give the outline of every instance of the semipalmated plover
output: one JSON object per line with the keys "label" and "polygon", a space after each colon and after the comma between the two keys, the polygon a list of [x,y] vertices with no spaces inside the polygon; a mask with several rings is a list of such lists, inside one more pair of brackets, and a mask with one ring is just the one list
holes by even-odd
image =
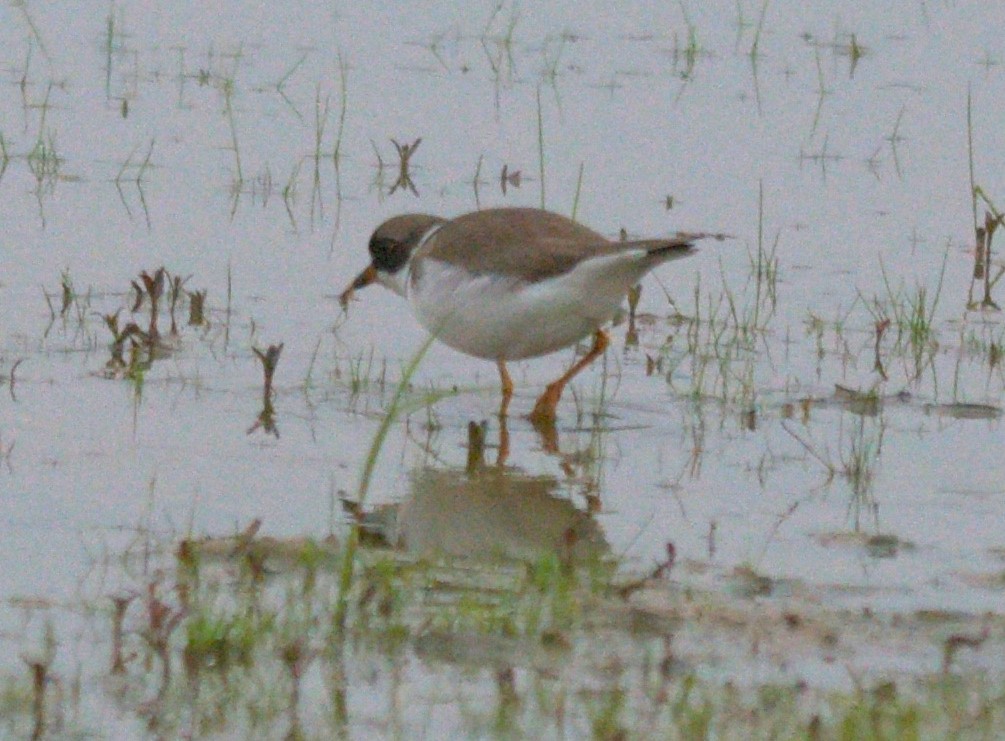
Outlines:
{"label": "semipalmated plover", "polygon": [[404,297],[421,325],[439,340],[462,353],[496,361],[502,384],[501,415],[505,415],[514,388],[505,361],[538,357],[572,345],[593,334],[593,347],[560,378],[547,386],[530,415],[533,422],[553,422],[561,393],[569,380],[604,352],[610,340],[602,328],[615,317],[629,289],[658,264],[692,254],[694,241],[706,234],[679,235],[660,239],[614,241],[564,216],[533,208],[497,208],[473,212],[451,219],[425,214],[406,214],[389,219],[377,227],[368,244],[372,260],[339,297],[344,309],[355,291],[376,282]]}

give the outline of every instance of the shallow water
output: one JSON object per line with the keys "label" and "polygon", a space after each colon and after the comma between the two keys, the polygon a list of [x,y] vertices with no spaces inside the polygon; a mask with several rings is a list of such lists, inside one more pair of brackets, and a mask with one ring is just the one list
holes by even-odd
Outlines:
{"label": "shallow water", "polygon": [[[681,583],[728,590],[738,567],[803,589],[831,607],[910,613],[923,610],[1001,613],[1005,474],[1001,465],[1004,326],[999,311],[973,309],[974,215],[968,147],[969,95],[975,183],[1000,207],[1003,197],[1003,10],[976,3],[903,3],[835,12],[826,4],[770,3],[758,32],[759,3],[622,9],[606,4],[430,6],[423,10],[231,3],[212,11],[117,2],[109,11],[32,4],[0,8],[1,133],[0,414],[0,561],[0,633],[11,646],[38,639],[40,625],[81,599],[90,603],[129,579],[107,563],[144,531],[163,538],[234,533],[261,517],[263,533],[283,537],[344,532],[346,517],[337,499],[354,497],[366,453],[399,376],[425,336],[396,296],[371,288],[342,315],[335,296],[363,265],[369,232],[385,217],[413,209],[451,215],[490,205],[547,205],[613,237],[704,230],[735,235],[647,278],[639,311],[640,345],[628,347],[620,324],[606,359],[579,377],[559,409],[557,454],[521,417],[542,387],[572,361],[572,351],[513,366],[516,385],[503,490],[533,484],[545,518],[582,520],[627,573],[650,571],[673,542],[679,559],[702,567],[672,573]],[[515,511],[445,505],[421,486],[440,477],[463,482],[469,422],[487,419],[490,465],[500,444],[494,367],[434,344],[412,381],[416,393],[455,390],[393,425],[364,505],[455,516],[417,520],[414,542],[459,544],[485,530],[526,532]],[[208,294],[208,327],[182,327],[180,347],[152,364],[141,384],[103,377],[111,336],[100,315],[131,316],[131,280],[162,265]],[[253,426],[261,406],[261,368],[251,349],[282,342],[273,417],[278,435]],[[919,301],[933,332],[912,344],[897,315]],[[409,167],[415,191],[399,187],[395,147],[422,138]],[[777,260],[777,275],[757,280],[751,265],[759,251]],[[876,321],[894,320],[879,342],[885,380],[875,367]],[[63,273],[76,294],[64,316],[58,316]],[[38,598],[53,605],[27,617],[21,601]],[[522,176],[501,189],[502,165]],[[876,394],[850,400],[836,386]],[[16,650],[2,668],[18,670]]]}

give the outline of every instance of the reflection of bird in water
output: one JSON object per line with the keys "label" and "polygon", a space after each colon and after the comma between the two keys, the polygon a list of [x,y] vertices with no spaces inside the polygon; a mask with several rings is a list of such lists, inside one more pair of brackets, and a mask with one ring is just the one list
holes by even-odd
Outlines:
{"label": "reflection of bird in water", "polygon": [[418,555],[439,555],[534,560],[546,554],[558,552],[577,561],[605,556],[610,551],[600,528],[591,515],[575,506],[571,500],[554,494],[560,483],[552,477],[528,475],[508,469],[485,469],[473,475],[462,470],[424,467],[412,473],[410,493],[401,504],[382,507],[360,516],[364,530],[391,545]]}
{"label": "reflection of bird in water", "polygon": [[397,522],[398,540],[412,553],[443,553],[451,555],[477,555],[524,559],[533,559],[557,549],[577,560],[604,555],[609,549],[598,524],[589,514],[577,508],[569,499],[554,494],[559,482],[551,477],[536,477],[509,470],[487,469],[474,476],[457,471],[421,467],[413,473],[411,494],[401,506]]}

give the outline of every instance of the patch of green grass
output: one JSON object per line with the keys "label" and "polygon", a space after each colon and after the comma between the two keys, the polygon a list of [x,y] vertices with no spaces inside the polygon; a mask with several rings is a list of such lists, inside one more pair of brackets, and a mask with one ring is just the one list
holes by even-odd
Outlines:
{"label": "patch of green grass", "polygon": [[722,289],[719,293],[704,292],[700,281],[694,286],[692,315],[684,318],[685,332],[672,334],[659,351],[667,382],[674,389],[695,399],[719,399],[749,409],[755,404],[759,356],[774,313],[769,292],[764,282],[753,277],[742,289],[737,290],[726,281],[724,267],[720,265]]}
{"label": "patch of green grass", "polygon": [[912,368],[911,377],[917,380],[931,362],[938,347],[935,321],[943,286],[948,256],[948,247],[933,287],[924,282],[917,282],[913,289],[907,289],[902,281],[894,286],[886,269],[884,262],[880,259],[880,268],[886,294],[867,299],[859,291],[859,298],[872,317],[874,326],[891,326],[894,344],[890,352],[901,355],[911,361]]}
{"label": "patch of green grass", "polygon": [[354,396],[376,388],[383,392],[386,381],[386,358],[379,364],[379,371],[375,363],[373,348],[371,347],[367,353],[360,353],[349,359],[347,368],[349,391]]}
{"label": "patch of green grass", "polygon": [[197,609],[185,620],[185,643],[183,651],[187,667],[194,663],[226,672],[230,666],[239,665],[246,666],[253,658],[257,644],[273,629],[274,619],[271,615],[250,611],[230,611],[207,609]]}
{"label": "patch of green grass", "polygon": [[[64,718],[60,732],[70,735],[86,727],[100,737],[112,718],[155,725],[161,735],[250,735],[256,737],[355,735],[385,723],[401,735],[471,733],[492,737],[563,735],[602,738],[991,738],[1005,720],[1005,691],[1001,679],[972,673],[920,675],[913,678],[857,677],[850,690],[820,689],[795,681],[713,679],[677,640],[677,633],[721,628],[715,600],[659,580],[641,587],[666,590],[667,604],[648,615],[643,628],[632,627],[643,609],[625,597],[611,568],[572,562],[558,552],[528,562],[435,558],[418,560],[405,554],[359,547],[353,554],[357,564],[348,593],[340,588],[341,566],[328,543],[301,543],[296,558],[273,559],[257,540],[237,537],[203,555],[192,540],[186,559],[168,557],[157,568],[159,586],[139,584],[125,611],[123,665],[114,682],[128,689],[102,699],[100,686],[112,679],[88,668],[81,687],[91,708],[113,702],[117,712],[97,719],[74,705],[73,694],[50,691],[48,719]],[[30,731],[34,698],[27,672],[0,682],[0,731],[19,735]],[[176,616],[178,628],[161,651],[145,636],[155,613]],[[342,594],[345,598],[343,644],[330,640]],[[771,619],[762,628],[783,633],[797,628]],[[314,572],[312,588],[302,588],[305,564]],[[751,626],[738,625],[737,642],[743,644]],[[57,688],[66,680],[53,670],[50,687]],[[177,669],[161,673],[162,657]],[[750,606],[750,597],[726,597]],[[693,609],[709,598],[706,612]]]}
{"label": "patch of green grass", "polygon": [[26,155],[26,160],[30,170],[39,184],[53,184],[59,176],[63,158],[58,154],[54,132],[49,131],[45,136],[39,136],[33,147]]}

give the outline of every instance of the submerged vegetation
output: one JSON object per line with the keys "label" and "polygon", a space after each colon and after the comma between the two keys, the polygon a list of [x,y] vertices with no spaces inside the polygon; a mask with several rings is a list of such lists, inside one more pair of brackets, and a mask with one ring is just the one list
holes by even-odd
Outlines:
{"label": "submerged vegetation", "polygon": [[[105,665],[100,682],[114,698],[115,717],[81,719],[80,703],[91,704],[94,678],[72,694],[60,690],[68,680],[50,669],[61,642],[47,632],[38,658],[26,658],[25,674],[0,679],[3,730],[19,736],[42,726],[50,733],[114,735],[131,730],[159,736],[230,734],[294,738],[349,734],[351,728],[368,727],[380,735],[414,735],[431,722],[466,736],[592,735],[601,738],[639,737],[704,738],[710,737],[907,738],[938,736],[986,739],[1005,721],[1001,681],[956,670],[994,647],[984,645],[990,631],[1001,637],[1001,615],[991,623],[951,616],[914,616],[884,628],[884,635],[941,646],[945,665],[909,679],[855,680],[850,689],[818,688],[779,664],[766,680],[723,680],[712,667],[735,654],[773,652],[783,645],[809,665],[839,656],[854,665],[881,645],[868,635],[884,624],[880,616],[829,615],[808,601],[791,600],[782,614],[769,602],[686,587],[668,566],[642,581],[622,581],[604,560],[575,561],[563,547],[527,562],[406,555],[370,546],[352,553],[359,564],[349,585],[339,576],[344,547],[333,538],[281,540],[257,535],[258,520],[241,533],[227,538],[182,539],[173,554],[150,541],[119,557],[137,580],[128,590],[95,603],[89,630],[100,636],[89,664]],[[438,709],[441,693],[453,698],[454,710]],[[714,635],[728,642],[716,650],[707,641]]]}

